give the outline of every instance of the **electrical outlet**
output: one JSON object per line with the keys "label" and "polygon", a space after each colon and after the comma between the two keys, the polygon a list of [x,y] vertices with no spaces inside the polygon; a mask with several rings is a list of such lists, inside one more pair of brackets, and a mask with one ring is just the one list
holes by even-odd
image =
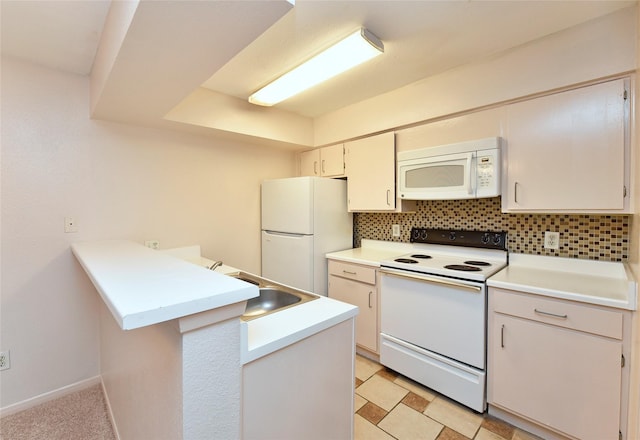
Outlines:
{"label": "electrical outlet", "polygon": [[146,247],[156,250],[159,249],[160,246],[159,241],[155,240],[148,240],[144,243]]}
{"label": "electrical outlet", "polygon": [[544,248],[555,250],[559,249],[559,236],[560,236],[559,232],[557,232],[545,231],[544,242]]}
{"label": "electrical outlet", "polygon": [[0,354],[0,371],[9,369],[10,367],[10,352],[8,351],[1,351]]}
{"label": "electrical outlet", "polygon": [[78,232],[78,227],[77,222],[74,217],[69,216],[64,218],[64,232],[67,233],[73,233]]}
{"label": "electrical outlet", "polygon": [[400,235],[400,225],[396,224],[393,224],[392,227],[392,236],[395,237],[399,237]]}

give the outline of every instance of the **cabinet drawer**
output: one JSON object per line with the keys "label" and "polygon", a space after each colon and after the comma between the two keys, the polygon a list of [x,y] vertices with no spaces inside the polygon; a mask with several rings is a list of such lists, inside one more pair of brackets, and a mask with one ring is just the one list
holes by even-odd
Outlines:
{"label": "cabinet drawer", "polygon": [[376,268],[338,261],[333,260],[329,260],[328,265],[328,270],[329,274],[345,278],[351,279],[370,284],[375,285],[376,281]]}
{"label": "cabinet drawer", "polygon": [[600,308],[590,305],[577,303],[495,288],[490,288],[489,304],[492,311],[567,328],[621,340],[623,331],[623,314],[617,311]]}

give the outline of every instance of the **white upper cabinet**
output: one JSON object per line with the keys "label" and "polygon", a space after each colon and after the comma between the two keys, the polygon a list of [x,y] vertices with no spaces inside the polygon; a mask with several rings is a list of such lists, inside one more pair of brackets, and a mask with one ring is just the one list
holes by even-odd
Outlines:
{"label": "white upper cabinet", "polygon": [[502,202],[503,212],[552,212],[617,213],[630,212],[629,181],[629,153],[628,130],[630,100],[628,83],[623,78],[507,105],[507,143],[504,172]]}
{"label": "white upper cabinet", "polygon": [[313,150],[305,151],[300,153],[300,176],[320,176],[320,149],[315,149]]}
{"label": "white upper cabinet", "polygon": [[395,178],[395,150],[394,133],[390,132],[345,143],[345,147],[348,201],[348,211],[395,211],[396,207]]}
{"label": "white upper cabinet", "polygon": [[300,155],[300,162],[301,176],[341,177],[345,175],[344,144],[337,144],[330,146],[303,152]]}

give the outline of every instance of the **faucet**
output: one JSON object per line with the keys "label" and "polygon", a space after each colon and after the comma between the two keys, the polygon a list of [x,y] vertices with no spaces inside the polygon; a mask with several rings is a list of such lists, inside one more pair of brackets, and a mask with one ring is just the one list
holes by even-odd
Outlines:
{"label": "faucet", "polygon": [[210,270],[215,271],[215,269],[222,265],[224,263],[221,261],[215,261],[212,265],[208,267]]}

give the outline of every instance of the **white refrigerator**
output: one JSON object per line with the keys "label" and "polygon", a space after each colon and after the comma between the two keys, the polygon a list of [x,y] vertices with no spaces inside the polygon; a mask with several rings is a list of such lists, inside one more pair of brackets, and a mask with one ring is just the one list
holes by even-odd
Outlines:
{"label": "white refrigerator", "polygon": [[293,178],[267,180],[262,183],[261,192],[262,214],[261,218],[262,240],[262,276],[280,283],[326,296],[327,292],[327,264],[325,253],[352,248],[353,238],[353,225],[352,214],[347,211],[347,193],[345,180],[316,177],[297,177]]}

